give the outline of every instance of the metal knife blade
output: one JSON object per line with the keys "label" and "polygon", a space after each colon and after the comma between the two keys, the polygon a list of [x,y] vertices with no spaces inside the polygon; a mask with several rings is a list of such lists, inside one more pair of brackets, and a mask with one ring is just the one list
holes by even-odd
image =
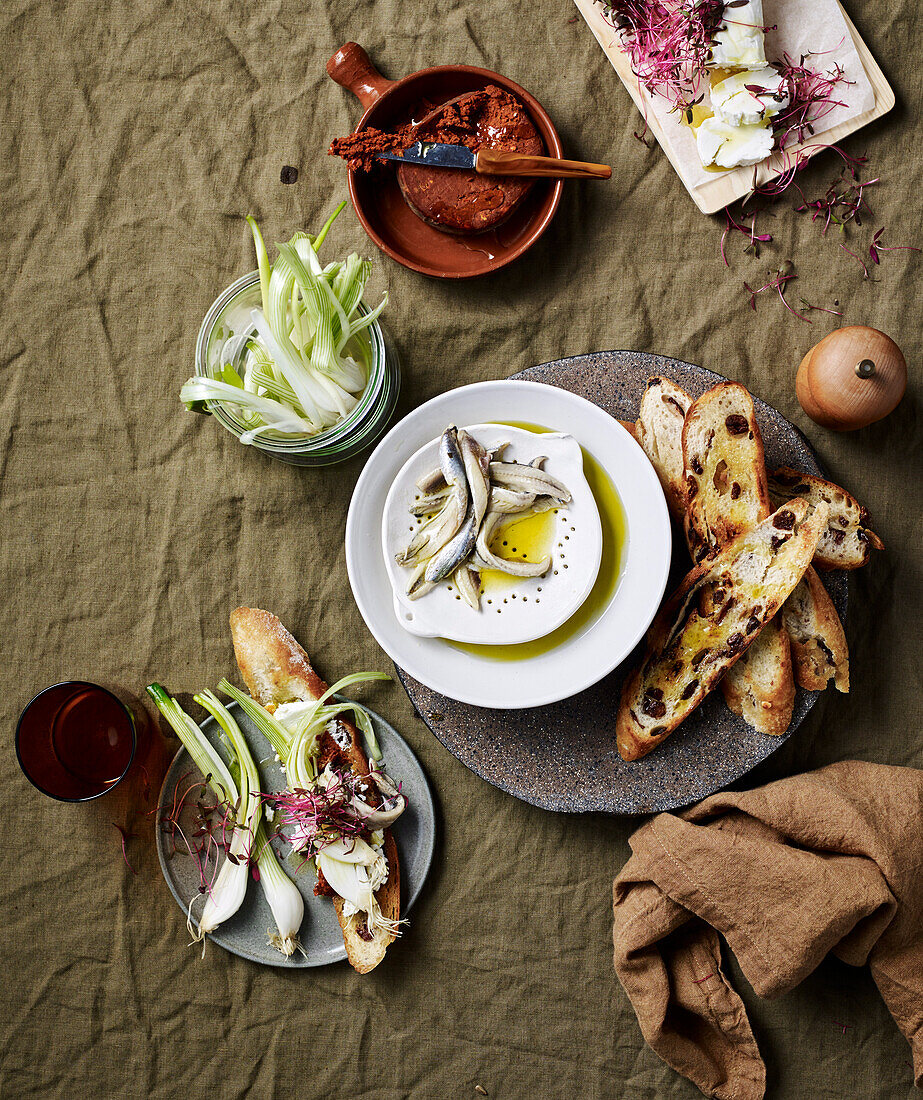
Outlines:
{"label": "metal knife blade", "polygon": [[379,159],[400,161],[424,165],[431,167],[445,167],[466,169],[470,171],[475,170],[476,153],[465,146],[450,144],[427,142],[417,142],[403,150],[390,151],[377,154]]}

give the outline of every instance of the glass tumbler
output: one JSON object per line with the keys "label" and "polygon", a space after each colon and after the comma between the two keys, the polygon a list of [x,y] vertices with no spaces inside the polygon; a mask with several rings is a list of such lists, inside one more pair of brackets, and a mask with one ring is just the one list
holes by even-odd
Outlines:
{"label": "glass tumbler", "polygon": [[39,791],[59,801],[82,802],[97,798],[111,790],[127,776],[139,751],[139,741],[147,736],[149,720],[145,709],[127,696],[123,699],[107,688],[84,681],[68,681],[45,688],[28,703],[20,716],[15,735],[15,746],[20,767],[28,779]]}

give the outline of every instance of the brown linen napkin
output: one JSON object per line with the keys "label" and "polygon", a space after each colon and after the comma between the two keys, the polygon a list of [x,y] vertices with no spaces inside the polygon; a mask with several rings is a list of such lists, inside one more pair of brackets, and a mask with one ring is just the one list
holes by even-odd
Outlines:
{"label": "brown linen napkin", "polygon": [[765,1070],[742,1001],[722,973],[719,933],[725,938],[757,994],[772,998],[790,990],[815,969],[828,952],[856,967],[867,962],[886,1004],[913,1049],[915,1084],[923,1084],[923,771],[848,760],[748,791],[720,793],[679,814],[660,813],[631,836],[632,855],[613,884],[615,969],[634,1007],[645,1039],[660,1057],[712,1097],[752,1100],[765,1094]]}

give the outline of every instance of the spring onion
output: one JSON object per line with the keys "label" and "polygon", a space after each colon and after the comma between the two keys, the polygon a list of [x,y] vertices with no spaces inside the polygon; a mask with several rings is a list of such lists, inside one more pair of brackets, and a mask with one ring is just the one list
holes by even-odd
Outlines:
{"label": "spring onion", "polygon": [[261,821],[255,834],[256,858],[260,874],[260,884],[274,917],[277,931],[268,930],[269,943],[288,957],[298,950],[304,953],[299,941],[299,932],[304,916],[304,900],[299,890],[280,865],[265,830],[265,824]]}
{"label": "spring onion", "polygon": [[358,335],[374,323],[387,303],[387,293],[376,308],[359,313],[363,292],[371,272],[371,262],[351,253],[345,260],[322,265],[317,254],[335,218],[345,206],[345,201],[335,210],[316,238],[299,231],[287,243],[277,244],[277,258],[272,265],[255,219],[247,217],[256,249],[262,306],[250,313],[253,331],[249,336],[234,336],[226,348],[242,349],[242,372],[223,364],[219,378],[194,376],[183,385],[180,398],[190,409],[201,410],[213,402],[233,408],[246,426],[240,440],[247,444],[266,432],[312,436],[327,430],[351,415],[368,383],[368,367],[355,341]]}
{"label": "spring onion", "polygon": [[194,721],[160,685],[155,683],[148,686],[148,692],[187,750],[195,763],[219,798],[225,799],[235,810],[233,828],[226,858],[207,896],[205,908],[197,930],[193,927],[190,908],[186,923],[195,942],[199,942],[208,933],[237,912],[244,899],[247,883],[247,862],[246,850],[249,840],[240,824],[241,803],[237,785],[225,763]]}
{"label": "spring onion", "polygon": [[246,892],[248,862],[253,859],[259,870],[259,880],[276,922],[277,932],[269,932],[269,941],[288,957],[299,948],[298,935],[304,914],[304,903],[300,892],[279,864],[263,827],[259,775],[248,746],[234,718],[212,692],[206,691],[194,697],[215,719],[224,733],[232,763],[227,765],[196,723],[159,684],[148,686],[149,693],[176,733],[217,796],[232,805],[234,822],[228,854],[207,896],[204,910],[197,929],[192,926],[191,911],[186,922],[196,942],[239,910]]}
{"label": "spring onion", "polygon": [[[300,892],[280,866],[262,827],[262,819],[259,775],[248,746],[234,718],[217,697],[209,690],[195,696],[195,701],[205,708],[214,717],[229,740],[241,773],[241,810],[248,827],[248,834],[252,838],[251,855],[255,860],[260,872],[260,884],[275,919],[278,931],[268,933],[270,942],[286,956],[291,956],[299,947],[298,936],[304,915],[304,903]],[[245,811],[243,799],[249,799]]]}

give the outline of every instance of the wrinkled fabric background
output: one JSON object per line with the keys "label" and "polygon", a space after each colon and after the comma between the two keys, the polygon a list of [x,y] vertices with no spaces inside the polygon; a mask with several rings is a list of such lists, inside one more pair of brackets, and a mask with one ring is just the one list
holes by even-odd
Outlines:
{"label": "wrinkled fabric background", "polygon": [[[344,169],[323,151],[359,118],[358,104],[324,75],[324,61],[344,40],[358,39],[392,78],[429,64],[460,62],[496,68],[533,90],[554,118],[569,154],[614,164],[612,184],[569,184],[554,225],[526,260],[493,277],[461,284],[426,281],[374,252],[351,211],[334,228],[332,247],[374,255],[373,295],[390,290],[386,322],[405,360],[401,413],[447,388],[589,349],[644,348],[695,361],[746,383],[804,429],[833,476],[864,499],[889,550],[853,579],[849,621],[853,693],[826,696],[797,735],[748,779],[748,785],[848,757],[920,766],[920,257],[892,251],[866,283],[857,264],[782,201],[771,227],[776,239],[757,260],[731,241],[728,271],[717,257],[722,221],[699,215],[662,155],[633,139],[640,120],[590,33],[567,3],[227,2],[7,0],[2,9],[2,274],[0,510],[4,636],[0,689],[3,866],[2,919],[4,1009],[0,1017],[0,1093],[9,1097],[307,1096],[373,1100],[474,1095],[478,1083],[493,1097],[694,1097],[695,1091],[647,1050],[612,969],[610,888],[636,821],[547,815],[498,792],[471,774],[430,736],[396,684],[365,694],[408,738],[431,778],[442,816],[436,861],[407,935],[366,979],[345,967],[281,974],[210,949],[200,962],[158,869],[148,818],[127,846],[137,877],[119,857],[116,802],[68,807],[43,798],[19,775],[12,746],[16,716],[34,691],[61,678],[103,679],[138,690],[154,676],[178,692],[199,690],[233,668],[226,616],[241,601],[274,609],[305,644],[324,676],[390,665],[362,623],[347,586],[342,537],[349,496],[364,458],[322,473],[289,468],[242,448],[214,421],[183,412],[176,391],[192,370],[195,333],[214,296],[255,263],[243,215],[256,214],[269,242],[320,224],[345,192]],[[745,994],[775,1097],[901,1097],[911,1094],[909,1055],[867,973],[830,961],[793,993],[769,1003]],[[752,313],[741,285],[791,257],[800,276],[791,293],[887,331],[904,347],[914,380],[899,413],[865,431],[839,437],[811,425],[796,404],[792,376],[803,353],[837,323],[827,313],[801,324],[765,293]],[[880,223],[892,244],[919,243],[923,161],[919,115],[923,34],[913,0],[870,0],[847,8],[897,89],[898,108],[846,147],[871,157],[873,219],[848,235],[859,252]],[[815,194],[839,168],[828,153],[803,178]],[[296,186],[280,185],[282,164],[300,168]]]}

